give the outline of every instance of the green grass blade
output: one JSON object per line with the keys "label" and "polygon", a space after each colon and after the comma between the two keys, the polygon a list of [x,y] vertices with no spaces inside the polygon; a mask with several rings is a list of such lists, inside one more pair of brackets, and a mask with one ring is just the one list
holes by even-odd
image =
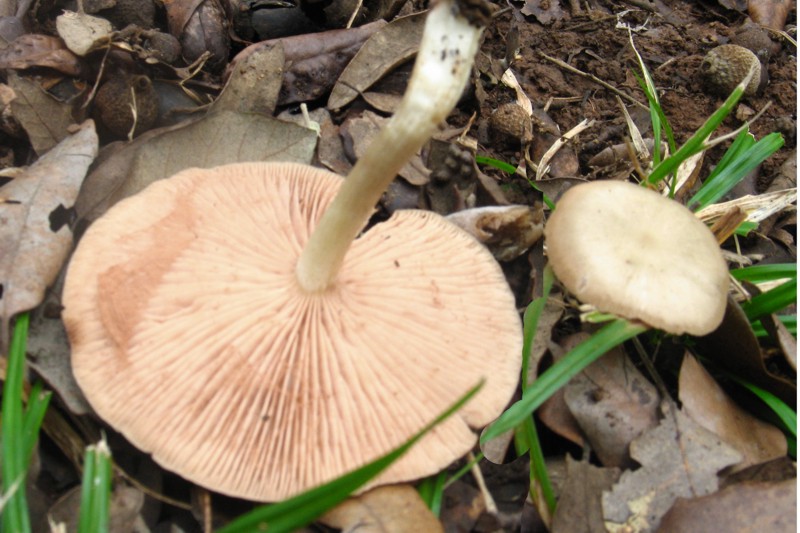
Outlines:
{"label": "green grass blade", "polygon": [[646,181],[651,185],[655,185],[676,171],[680,164],[689,157],[704,150],[706,146],[706,141],[710,136],[731,112],[743,94],[745,88],[751,77],[752,71],[734,90],[718,110],[714,112],[698,130],[676,152],[656,166]]}
{"label": "green grass blade", "polygon": [[417,489],[420,496],[434,515],[437,517],[440,515],[444,489],[446,485],[447,477],[446,471],[427,478],[421,482]]}
{"label": "green grass blade", "polygon": [[327,510],[342,502],[353,492],[382,471],[407,451],[434,427],[456,412],[476,394],[484,383],[481,383],[471,389],[454,404],[405,443],[387,454],[341,477],[279,503],[258,508],[237,519],[221,529],[218,533],[251,533],[255,531],[269,531],[270,533],[291,532],[310,523]]}
{"label": "green grass blade", "polygon": [[754,283],[760,283],[774,281],[782,279],[796,279],[797,275],[797,263],[783,263],[779,264],[758,265],[732,269],[730,272],[733,277],[740,281],[748,281]]}
{"label": "green grass blade", "polygon": [[729,374],[731,378],[741,385],[749,390],[767,405],[777,416],[781,421],[785,429],[792,437],[797,438],[797,413],[788,405],[772,393],[738,377]]}
{"label": "green grass blade", "polygon": [[23,426],[23,438],[24,464],[29,466],[38,439],[39,431],[52,395],[50,391],[44,392],[41,383],[37,382],[31,388],[28,401],[27,409],[24,415]]}
{"label": "green grass blade", "polygon": [[528,387],[528,380],[531,350],[539,319],[548,299],[554,280],[554,274],[549,264],[545,268],[542,276],[543,282],[543,296],[534,300],[527,307],[523,317],[523,340],[522,363],[522,370],[521,381],[523,390]]}
{"label": "green grass blade", "polygon": [[697,211],[718,201],[767,158],[783,146],[784,142],[783,137],[777,133],[771,133],[757,142],[752,137],[747,130],[743,130],[739,135],[700,189],[689,201],[688,206],[692,211]]}
{"label": "green grass blade", "polygon": [[516,174],[516,167],[506,162],[489,157],[488,156],[476,155],[475,158],[477,164],[485,165],[490,166],[497,169],[510,174]]}
{"label": "green grass blade", "polygon": [[533,417],[527,417],[523,423],[521,429],[529,451],[530,461],[530,470],[531,490],[538,485],[544,498],[551,515],[555,511],[556,503],[555,494],[549,476],[543,452]]}
{"label": "green grass blade", "polygon": [[[477,155],[475,157],[476,163],[491,166],[497,169],[512,175],[516,174],[516,167],[508,163],[487,156]],[[555,204],[549,196],[547,195],[537,186],[535,181],[528,179],[528,183],[537,191],[543,195],[543,201],[551,211],[555,209]]]}
{"label": "green grass blade", "polygon": [[481,441],[486,442],[521,424],[554,393],[587,366],[612,348],[647,330],[645,326],[634,324],[623,319],[616,319],[606,325],[585,341],[572,350],[536,379],[537,380],[523,391],[523,398],[512,405],[484,432]]}
{"label": "green grass blade", "polygon": [[84,468],[81,492],[81,502],[78,527],[78,533],[103,533],[108,531],[109,525],[110,497],[112,470],[111,453],[104,439],[96,445],[88,446],[85,453]]}
{"label": "green grass blade", "polygon": [[29,322],[28,312],[17,316],[7,361],[6,378],[3,389],[2,410],[2,475],[3,497],[5,501],[2,514],[3,533],[28,533],[31,529],[25,487],[25,479],[27,470],[26,453],[25,424],[22,401],[26,345]]}
{"label": "green grass blade", "polygon": [[796,302],[797,298],[797,280],[796,277],[789,281],[761,294],[755,296],[750,300],[741,304],[742,309],[751,321],[769,313],[775,313]]}

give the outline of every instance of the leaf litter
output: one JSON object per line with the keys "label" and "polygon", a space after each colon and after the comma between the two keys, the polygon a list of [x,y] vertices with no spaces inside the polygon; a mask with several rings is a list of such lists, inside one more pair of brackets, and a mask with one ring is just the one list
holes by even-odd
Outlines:
{"label": "leaf litter", "polygon": [[[228,63],[221,11],[202,8],[197,0],[166,3],[168,28],[152,20],[127,33],[111,34],[113,53],[105,66],[105,24],[98,22],[99,38],[92,37],[94,22],[79,25],[88,36],[26,34],[0,53],[0,67],[10,69],[8,81],[17,98],[0,122],[0,130],[12,135],[16,161],[33,160],[61,142],[93,83],[127,74],[133,61],[135,73],[150,75],[161,96],[167,87],[193,102],[189,120],[172,124],[162,115],[158,126],[132,141],[105,145],[75,205],[79,216],[90,222],[116,201],[184,167],[243,160],[292,159],[323,164],[344,175],[354,160],[352,124],[391,113],[398,95],[380,85],[403,77],[396,67],[413,57],[421,15],[255,43]],[[785,456],[786,438],[751,415],[750,405],[727,397],[695,362],[686,362],[675,385],[683,406],[653,411],[654,403],[639,402],[644,387],[653,401],[658,397],[640,371],[624,354],[616,353],[587,369],[540,410],[550,456],[585,456],[580,462],[567,457],[567,475],[552,524],[552,531],[599,531],[624,525],[649,530],[709,530],[709,523],[734,532],[743,524],[759,524],[765,531],[787,526],[795,480],[792,467],[783,479],[736,481],[729,469],[763,468],[770,457]],[[624,178],[636,172],[618,103],[597,84],[537,55],[537,50],[639,98],[626,35],[614,28],[625,3],[603,2],[603,11],[584,11],[575,1],[556,5],[530,1],[499,13],[486,34],[477,76],[465,92],[461,110],[448,119],[472,150],[518,168],[517,174],[506,174],[482,165],[465,195],[435,201],[447,211],[463,211],[471,194],[478,205],[511,204],[533,205],[541,199],[524,177],[535,175],[540,157],[568,130],[586,118],[602,123],[566,142],[537,186],[553,199],[571,185],[591,178]],[[717,106],[714,97],[705,94],[692,74],[709,43],[723,42],[741,34],[732,21],[744,13],[741,3],[719,2],[729,17],[721,25],[712,13],[701,14],[681,3],[647,5],[647,11],[626,11],[626,23],[634,24],[645,61],[653,68],[667,114],[679,136],[689,134]],[[792,372],[765,358],[765,346],[734,303],[720,331],[697,341],[697,350],[731,372],[743,375],[792,404],[796,395]],[[503,506],[503,493],[527,478],[527,464],[510,449],[512,435],[486,455],[499,464],[488,489],[502,504],[490,514],[469,476],[448,485],[441,516],[445,526],[461,521],[465,530],[483,530],[491,524],[520,525],[522,502]],[[58,318],[58,286],[54,286],[34,316],[30,346],[32,365],[61,395],[69,413],[87,412],[79,391],[69,384],[68,350]],[[792,146],[796,139],[794,93],[796,64],[781,36],[771,33],[770,84],[748,104],[752,111],[771,98],[774,104],[752,128],[757,137],[780,130]],[[794,259],[796,218],[792,193],[779,193],[764,236],[742,238],[737,244],[737,256],[754,262],[782,254]],[[533,344],[530,381],[546,368],[565,335],[579,329],[575,301],[554,292],[549,299]],[[534,141],[530,155],[514,144],[494,143],[487,132],[492,111],[522,95],[532,103]],[[797,187],[791,164],[797,156],[786,149],[769,160],[748,180],[749,194],[776,192]],[[523,308],[535,295],[541,273],[530,269],[541,261],[541,247],[508,255],[503,266]],[[354,501],[346,514],[353,525],[366,517],[382,528],[415,497],[404,487],[388,491],[378,504]],[[423,153],[413,183],[396,181],[395,200],[385,197],[376,217],[386,216],[395,205],[428,207],[428,161]],[[281,111],[300,115],[294,103],[324,110],[325,100],[332,113],[320,115],[321,137],[301,124],[289,126],[272,118]],[[144,53],[144,41],[161,30],[184,43],[186,60]],[[787,19],[782,9],[763,11],[764,2],[752,2],[751,15],[780,30]],[[669,366],[676,375],[683,352],[661,347],[659,370]],[[642,132],[650,130],[648,112],[630,105],[630,119]],[[791,353],[794,337],[777,321],[774,336],[782,335],[782,351]],[[712,152],[696,168],[702,177],[721,154]],[[40,282],[30,308],[40,301],[55,275]],[[591,160],[593,155],[615,145],[613,161]],[[214,56],[191,55],[198,44],[208,45]],[[59,88],[72,83],[79,98],[64,97]],[[519,84],[511,89],[499,81],[507,71]],[[184,103],[172,106],[178,116],[187,116]],[[359,143],[369,141],[371,130],[354,136]],[[109,6],[91,11],[102,21]],[[561,410],[555,418],[546,413],[551,404]],[[226,502],[209,507],[223,515]],[[4,284],[3,305],[13,297]],[[210,21],[206,30],[198,32],[200,20]],[[619,464],[627,471],[596,465]],[[51,263],[64,262],[62,250]],[[33,151],[17,146],[30,141]],[[36,17],[61,15],[42,11]],[[123,63],[112,57],[129,54]],[[46,469],[58,464],[46,458]]]}

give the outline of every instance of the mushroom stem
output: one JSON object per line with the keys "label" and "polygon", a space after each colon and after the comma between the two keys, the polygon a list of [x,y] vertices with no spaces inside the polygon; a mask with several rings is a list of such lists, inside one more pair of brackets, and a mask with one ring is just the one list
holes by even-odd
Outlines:
{"label": "mushroom stem", "polygon": [[396,113],[372,143],[365,154],[359,159],[312,234],[298,261],[296,274],[299,285],[308,292],[323,291],[334,282],[350,245],[368,221],[378,200],[402,167],[430,138],[456,105],[470,73],[483,28],[475,22],[482,17],[469,17],[459,10],[460,0],[440,0],[428,14],[415,66],[405,95]]}

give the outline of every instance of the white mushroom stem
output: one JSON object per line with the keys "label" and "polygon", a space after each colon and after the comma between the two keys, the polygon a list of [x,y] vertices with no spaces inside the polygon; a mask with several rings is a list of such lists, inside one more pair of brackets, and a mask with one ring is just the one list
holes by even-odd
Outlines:
{"label": "white mushroom stem", "polygon": [[367,223],[379,199],[402,167],[428,140],[453,109],[461,95],[471,71],[482,30],[458,11],[456,0],[440,0],[428,14],[416,62],[408,88],[396,113],[372,143],[367,151],[357,162],[311,236],[297,264],[296,273],[299,285],[308,292],[323,291],[334,282],[350,244]]}

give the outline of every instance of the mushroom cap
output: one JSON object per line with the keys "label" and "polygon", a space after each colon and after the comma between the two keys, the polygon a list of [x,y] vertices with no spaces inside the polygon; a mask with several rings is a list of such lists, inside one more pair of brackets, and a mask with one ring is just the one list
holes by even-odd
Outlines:
{"label": "mushroom cap", "polygon": [[627,182],[604,180],[582,184],[571,188],[563,195],[545,227],[548,258],[556,276],[579,299],[605,312],[640,321],[674,334],[704,335],[714,330],[721,322],[724,314],[729,281],[727,267],[715,238],[709,229],[684,206],[653,191]]}
{"label": "mushroom cap", "polygon": [[515,391],[520,370],[522,331],[515,301],[498,264],[477,241],[435,213],[416,211],[398,212],[354,241],[333,287],[313,294],[302,291],[295,280],[294,267],[311,231],[343,181],[340,176],[308,166],[283,163],[243,163],[208,170],[192,169],[152,184],[142,192],[118,203],[88,229],[70,263],[63,296],[63,317],[72,348],[73,371],[83,392],[99,416],[165,467],[213,491],[259,501],[278,501],[355,469],[403,443],[482,379],[486,382],[478,395],[374,480],[370,486],[418,478],[441,470],[472,448],[477,439],[472,429],[482,427],[498,416]]}

